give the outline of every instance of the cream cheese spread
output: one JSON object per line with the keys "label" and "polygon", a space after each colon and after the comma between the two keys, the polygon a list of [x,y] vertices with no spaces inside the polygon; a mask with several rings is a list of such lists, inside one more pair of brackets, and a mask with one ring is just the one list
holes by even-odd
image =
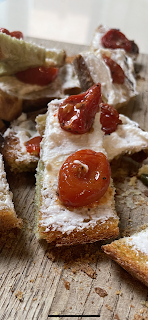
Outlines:
{"label": "cream cheese spread", "polygon": [[[39,221],[39,225],[45,228],[45,232],[52,230],[59,230],[68,234],[76,228],[78,230],[95,226],[97,222],[103,223],[112,217],[117,219],[117,218],[112,207],[114,202],[113,198],[114,196],[113,192],[108,198],[106,195],[106,201],[102,202],[95,206],[76,208],[70,207],[72,208],[65,207],[59,200],[57,194],[57,188],[59,171],[63,163],[69,155],[80,149],[91,149],[97,152],[101,152],[106,153],[103,147],[103,133],[100,124],[100,113],[97,113],[95,119],[91,132],[79,135],[80,134],[72,134],[61,129],[58,119],[58,110],[60,103],[64,100],[55,100],[48,104],[48,110],[44,135],[41,144],[40,161],[44,167],[42,179],[42,186],[41,191],[42,201],[39,210],[42,213]],[[39,165],[37,169],[39,171]]]}
{"label": "cream cheese spread", "polygon": [[[94,83],[101,83],[101,90],[103,101],[108,103],[108,104],[112,105],[116,108],[122,104],[127,102],[139,93],[136,90],[136,81],[134,75],[134,68],[132,59],[127,55],[123,49],[118,49],[113,51],[106,49],[101,49],[94,52],[89,51],[81,53],[81,57],[82,56],[86,64]],[[125,79],[123,84],[113,83],[112,80],[111,73],[109,68],[106,64],[103,58],[103,54],[108,56],[119,65],[123,70],[125,75]]]}
{"label": "cream cheese spread", "polygon": [[104,135],[103,141],[103,145],[107,153],[108,160],[110,161],[116,157],[122,154],[132,154],[136,152],[138,152],[142,150],[148,150],[148,132],[144,131],[143,130],[139,128],[139,124],[136,122],[131,120],[127,117],[121,114],[120,113],[119,118],[122,122],[123,123],[118,125],[116,131],[115,131],[108,135]]}
{"label": "cream cheese spread", "polygon": [[148,255],[148,228],[145,229],[140,232],[138,232],[131,236],[124,239],[126,244],[127,244],[131,247],[133,248],[131,249],[137,250],[147,255]]}
{"label": "cream cheese spread", "polygon": [[10,190],[9,191],[9,186],[7,181],[6,178],[6,174],[4,170],[4,167],[2,155],[0,153],[0,210],[6,209],[10,209],[15,212],[14,207],[12,200],[12,194]]}

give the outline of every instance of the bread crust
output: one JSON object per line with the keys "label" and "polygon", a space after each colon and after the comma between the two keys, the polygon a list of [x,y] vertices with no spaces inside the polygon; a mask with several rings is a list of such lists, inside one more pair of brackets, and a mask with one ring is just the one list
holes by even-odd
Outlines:
{"label": "bread crust", "polygon": [[145,263],[148,262],[148,257],[147,255],[140,252],[136,251],[129,246],[123,243],[122,240],[124,239],[120,239],[115,241],[110,244],[109,244],[102,246],[102,248],[105,253],[110,256],[110,258],[117,262],[120,266],[128,272],[134,277],[135,277],[142,282],[147,286],[148,286],[148,265]]}

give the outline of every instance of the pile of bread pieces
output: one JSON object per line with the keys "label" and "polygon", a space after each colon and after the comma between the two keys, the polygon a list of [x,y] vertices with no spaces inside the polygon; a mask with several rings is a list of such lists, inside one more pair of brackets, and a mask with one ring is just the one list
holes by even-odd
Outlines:
{"label": "pile of bread pieces", "polygon": [[[134,63],[139,53],[138,46],[132,41],[127,42],[130,47],[126,48],[125,39],[121,33],[121,47],[107,47],[106,35],[113,36],[118,30],[109,28],[105,26],[99,26],[95,31],[89,50],[81,53],[71,59],[67,56],[65,50],[48,49],[30,42],[13,37],[0,31],[0,129],[1,133],[0,152],[0,168],[1,181],[0,186],[1,190],[0,203],[0,232],[22,226],[22,220],[17,217],[14,207],[12,195],[6,177],[4,163],[8,165],[11,171],[15,172],[34,171],[36,176],[36,196],[35,200],[36,212],[36,223],[35,232],[37,239],[43,239],[57,246],[89,243],[107,239],[118,238],[119,232],[119,219],[115,209],[115,190],[111,176],[108,188],[100,199],[88,205],[76,206],[65,205],[59,198],[58,189],[58,183],[59,171],[67,158],[78,151],[87,149],[103,153],[110,163],[114,159],[125,154],[129,155],[144,151],[147,158],[148,150],[148,132],[142,130],[136,122],[119,113],[119,121],[115,130],[107,135],[102,130],[100,119],[101,107],[95,115],[92,127],[88,132],[81,134],[76,134],[63,130],[59,122],[58,112],[59,108],[68,97],[75,97],[86,92],[99,83],[101,87],[101,103],[112,106],[117,110],[138,95],[134,67]],[[136,233],[132,236],[119,239],[102,246],[102,250],[134,276],[148,286],[148,227],[146,229]],[[45,85],[24,82],[17,77],[18,74],[30,68],[39,68],[42,67],[59,69],[56,78]],[[30,152],[26,147],[32,139],[40,139],[40,151]],[[114,74],[118,68],[122,81],[116,81]],[[29,112],[34,112],[36,116],[35,121],[28,117]],[[110,60],[114,65],[114,71],[109,66]],[[83,163],[83,169],[88,170],[88,166]],[[77,164],[82,164],[79,160],[75,160]]]}

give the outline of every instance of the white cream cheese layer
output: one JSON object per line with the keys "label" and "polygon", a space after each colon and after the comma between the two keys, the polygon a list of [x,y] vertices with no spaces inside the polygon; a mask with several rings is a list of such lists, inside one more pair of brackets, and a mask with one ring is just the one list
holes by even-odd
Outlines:
{"label": "white cream cheese layer", "polygon": [[6,174],[4,168],[3,159],[1,153],[0,155],[0,210],[7,209],[9,210],[10,209],[15,212],[14,207],[12,200],[12,193],[10,192],[8,183],[6,179]]}
{"label": "white cream cheese layer", "polygon": [[[81,54],[86,64],[94,83],[101,83],[101,89],[103,100],[109,104],[114,105],[114,107],[126,102],[130,99],[138,94],[136,90],[136,81],[133,74],[134,70],[133,63],[132,59],[128,56],[126,54],[124,50],[120,49],[113,51],[106,49],[101,49],[94,52],[88,51]],[[103,53],[109,57],[113,60],[120,65],[123,70],[125,75],[125,79],[123,84],[112,83],[111,73],[109,68],[106,64],[103,58]]]}
{"label": "white cream cheese layer", "polygon": [[42,186],[41,190],[42,202],[39,210],[42,212],[42,217],[39,222],[41,227],[45,227],[45,231],[54,230],[59,230],[63,232],[69,233],[75,229],[80,230],[93,226],[99,221],[104,222],[111,217],[117,218],[112,208],[113,202],[113,194],[109,197],[102,204],[92,207],[72,208],[74,207],[69,208],[65,207],[59,200],[57,194],[57,188],[59,171],[63,163],[69,155],[80,149],[91,149],[97,152],[101,152],[106,153],[103,147],[103,133],[100,126],[100,114],[97,112],[92,131],[91,132],[79,135],[80,134],[72,134],[61,129],[58,119],[58,108],[62,100],[55,100],[48,104],[48,111],[45,130],[42,142],[41,143],[40,162],[42,162],[44,166],[42,181]]}
{"label": "white cream cheese layer", "polygon": [[109,135],[105,135],[103,139],[103,145],[107,153],[108,160],[110,161],[116,157],[122,154],[132,154],[136,152],[138,152],[142,150],[148,150],[148,132],[144,131],[140,129],[138,123],[129,119],[129,118],[121,114],[120,113],[119,117],[122,122],[122,124],[117,126],[117,127],[116,131],[115,131]]}
{"label": "white cream cheese layer", "polygon": [[136,233],[133,235],[124,239],[125,243],[132,247],[132,249],[140,251],[145,254],[148,255],[148,228],[145,229],[140,232]]}
{"label": "white cream cheese layer", "polygon": [[26,114],[23,113],[19,118],[15,120],[11,123],[11,127],[6,130],[3,136],[4,136],[4,138],[9,136],[11,134],[16,137],[19,141],[20,147],[18,151],[17,149],[17,157],[16,162],[19,161],[23,161],[25,160],[30,161],[33,159],[31,158],[38,159],[38,157],[34,156],[31,155],[27,150],[24,144],[24,143],[33,138],[39,135],[39,134],[36,129],[35,124],[32,120],[27,120],[27,118]]}

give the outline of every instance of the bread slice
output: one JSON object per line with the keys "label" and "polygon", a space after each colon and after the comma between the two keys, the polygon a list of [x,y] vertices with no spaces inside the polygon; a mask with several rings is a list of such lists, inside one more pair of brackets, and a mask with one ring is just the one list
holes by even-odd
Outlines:
{"label": "bread slice", "polygon": [[22,111],[22,99],[20,99],[17,97],[12,96],[7,93],[0,90],[0,119],[10,122],[12,121],[21,115]]}
{"label": "bread slice", "polygon": [[148,228],[147,228],[143,230],[132,235],[133,236],[123,238],[115,241],[110,244],[109,244],[102,246],[103,251],[107,254],[122,267],[126,270],[133,276],[140,280],[141,281],[147,286],[148,286]]}
{"label": "bread slice", "polygon": [[12,193],[10,192],[8,183],[6,179],[6,174],[4,168],[3,158],[1,154],[0,155],[0,232],[5,232],[3,231],[9,230],[13,228],[21,228],[22,224],[22,220],[18,218],[17,217],[12,200]]}
{"label": "bread slice", "polygon": [[12,171],[17,172],[30,171],[34,171],[37,165],[39,158],[39,157],[29,153],[26,148],[24,144],[29,140],[34,137],[39,135],[36,129],[35,124],[32,120],[28,120],[26,114],[22,114],[17,120],[15,120],[11,123],[11,127],[6,130],[3,136],[4,140],[2,144],[1,145],[1,152],[3,155],[5,161]]}
{"label": "bread slice", "polygon": [[[103,46],[101,42],[101,38],[111,29],[113,29],[105,25],[99,25],[96,29],[93,36],[91,43],[90,50],[93,51],[97,51],[99,49],[103,48]],[[139,49],[137,45],[134,41],[131,41],[131,51],[127,53],[128,55],[132,57],[132,58],[134,61],[137,57],[139,53]],[[114,51],[117,49],[110,49]],[[118,30],[121,32],[119,29]]]}
{"label": "bread slice", "polygon": [[9,75],[14,74],[19,71],[24,70],[30,67],[34,67],[44,65],[46,56],[46,52],[45,48],[34,44],[30,42],[26,42],[25,40],[20,40],[14,37],[12,37],[4,33],[0,33],[0,75]]}
{"label": "bread slice", "polygon": [[[35,232],[38,239],[44,239],[57,245],[70,245],[80,243],[93,242],[99,240],[117,237],[119,231],[118,228],[118,217],[115,211],[114,196],[115,191],[111,181],[110,185],[104,196],[96,203],[92,205],[79,208],[69,208],[63,205],[59,200],[57,193],[57,187],[59,171],[63,163],[68,156],[79,149],[91,149],[95,151],[100,151],[106,153],[102,145],[103,141],[103,133],[100,127],[100,114],[97,112],[92,131],[85,134],[79,135],[72,134],[61,129],[58,119],[58,110],[60,103],[64,100],[54,100],[48,104],[48,112],[46,118],[46,124],[41,146],[40,158],[37,169],[36,182],[36,204],[37,208],[36,219],[36,228]],[[41,119],[41,126],[43,130],[43,117],[37,117],[38,126]]]}
{"label": "bread slice", "polygon": [[122,122],[123,123],[118,125],[116,130],[110,134],[109,135],[105,135],[103,139],[103,145],[106,151],[108,156],[108,160],[110,161],[117,157],[118,157],[123,154],[131,155],[135,153],[137,153],[143,150],[147,155],[148,153],[148,132],[141,129],[140,128],[138,123],[121,114],[119,114],[119,118]]}
{"label": "bread slice", "polygon": [[[136,88],[136,80],[134,76],[134,67],[132,59],[127,55],[123,49],[118,49],[115,51],[111,51],[107,49],[101,49],[94,52],[90,51],[82,52],[81,54],[77,55],[74,61],[74,66],[80,82],[82,90],[85,91],[91,86],[95,83],[101,83],[101,87],[102,97],[103,102],[113,105],[116,109],[120,107],[124,104],[127,104],[128,101],[133,98],[138,94]],[[125,79],[123,84],[113,83],[112,78],[110,70],[106,63],[104,62],[103,55],[105,55],[109,57],[119,65],[123,70],[125,75]]]}

